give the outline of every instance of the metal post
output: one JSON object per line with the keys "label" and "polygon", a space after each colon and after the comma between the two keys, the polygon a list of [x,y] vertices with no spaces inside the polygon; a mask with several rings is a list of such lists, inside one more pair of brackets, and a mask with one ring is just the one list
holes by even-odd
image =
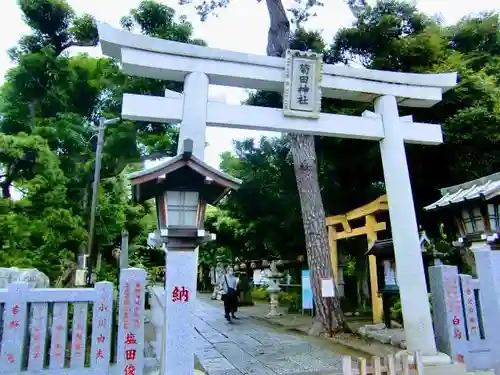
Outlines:
{"label": "metal post", "polygon": [[95,222],[95,217],[98,199],[98,189],[100,181],[100,173],[103,147],[104,143],[104,137],[105,125],[117,122],[119,119],[106,120],[104,117],[100,117],[99,121],[98,138],[97,142],[95,166],[91,207],[89,230],[89,234],[87,251],[88,257],[88,267],[87,282],[90,286],[92,282],[92,249],[94,244]]}
{"label": "metal post", "polygon": [[121,234],[121,245],[119,261],[119,266],[120,270],[122,270],[128,268],[128,261],[129,257],[128,254],[129,236],[128,231],[124,230],[123,230]]}

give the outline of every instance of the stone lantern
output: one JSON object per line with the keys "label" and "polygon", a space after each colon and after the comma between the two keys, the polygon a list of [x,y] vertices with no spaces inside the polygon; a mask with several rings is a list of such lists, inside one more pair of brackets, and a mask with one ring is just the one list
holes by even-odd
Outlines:
{"label": "stone lantern", "polygon": [[[184,373],[183,371],[192,371],[192,361],[189,365],[179,358],[177,348],[183,348],[191,359],[194,354],[194,342],[191,334],[193,323],[192,319],[185,319],[194,315],[194,302],[196,297],[198,245],[216,238],[204,230],[205,209],[207,204],[215,205],[232,190],[239,188],[241,181],[211,167],[193,155],[193,140],[184,139],[182,151],[176,156],[151,168],[128,175],[132,186],[132,197],[135,202],[143,202],[154,198],[156,203],[157,219],[157,231],[154,242],[161,242],[166,253],[165,290],[165,315],[171,324],[164,324],[162,339],[162,368],[168,368],[167,373]],[[185,332],[184,336],[178,333]]]}
{"label": "stone lantern", "polygon": [[495,248],[500,232],[500,217],[499,213],[500,197],[500,173],[496,173],[491,175],[457,185],[441,189],[441,193],[442,197],[437,201],[423,208],[431,212],[439,212],[444,219],[453,220],[457,231],[458,241],[455,242],[456,245],[469,247],[473,250],[480,247],[484,246],[486,242],[491,242]]}

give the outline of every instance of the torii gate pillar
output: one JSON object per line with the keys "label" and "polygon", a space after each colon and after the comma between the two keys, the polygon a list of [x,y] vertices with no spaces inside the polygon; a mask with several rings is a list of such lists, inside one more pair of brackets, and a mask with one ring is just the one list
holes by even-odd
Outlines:
{"label": "torii gate pillar", "polygon": [[429,312],[429,303],[420,245],[419,235],[407,162],[404,143],[400,131],[400,121],[396,97],[386,95],[375,99],[375,112],[382,116],[385,135],[384,139],[380,141],[380,148],[387,194],[392,235],[395,252],[395,259],[397,267],[397,277],[400,293],[406,340],[408,349],[421,348],[423,354],[433,355],[437,352],[432,322]]}

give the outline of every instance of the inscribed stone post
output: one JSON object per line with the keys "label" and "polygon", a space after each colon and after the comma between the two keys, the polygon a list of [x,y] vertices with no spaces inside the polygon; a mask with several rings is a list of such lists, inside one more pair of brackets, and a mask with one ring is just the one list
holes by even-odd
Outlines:
{"label": "inscribed stone post", "polygon": [[90,357],[92,369],[95,371],[100,371],[104,373],[108,371],[111,357],[111,331],[112,323],[113,301],[113,284],[109,282],[98,282],[95,286],[97,297],[93,307],[92,334],[92,344]]}
{"label": "inscribed stone post", "polygon": [[481,335],[481,325],[480,308],[478,312],[479,301],[476,299],[478,295],[479,284],[479,280],[473,280],[470,275],[460,275],[461,290],[464,303],[465,321],[465,326],[468,340],[467,345],[467,350],[465,354],[465,363],[468,371],[478,371],[488,369],[495,363],[494,356],[491,345],[494,340],[491,336],[487,338]]}
{"label": "inscribed stone post", "polygon": [[45,355],[47,331],[48,303],[37,303],[31,305],[32,311],[29,334],[30,334],[29,356],[28,363],[28,371],[33,372],[44,370]]}
{"label": "inscribed stone post", "polygon": [[194,369],[194,324],[193,320],[195,305],[196,275],[196,255],[194,251],[177,251],[167,250],[167,260],[168,268],[166,278],[166,307],[165,311],[168,324],[165,324],[165,375],[193,375]]}
{"label": "inscribed stone post", "polygon": [[456,266],[434,266],[429,268],[429,273],[431,289],[434,322],[436,337],[436,343],[439,350],[449,355],[453,360],[463,362],[465,354],[467,350],[467,340],[465,332],[462,299],[460,290],[458,270]]}
{"label": "inscribed stone post", "polygon": [[24,283],[13,283],[8,285],[7,300],[4,305],[3,320],[3,333],[0,360],[0,373],[16,373],[20,372],[23,364],[25,345],[24,346],[25,333],[27,329],[27,321],[28,313],[27,304],[28,284]]}
{"label": "inscribed stone post", "polygon": [[144,315],[143,317],[144,296],[146,281],[146,274],[144,270],[136,268],[129,268],[121,272],[120,279],[119,310],[118,346],[117,357],[118,375],[142,375],[144,372]]}
{"label": "inscribed stone post", "polygon": [[64,368],[65,362],[66,346],[68,335],[68,304],[63,302],[56,302],[53,306],[51,333],[51,342],[50,351],[51,355],[49,365],[49,369],[54,370],[60,370]]}
{"label": "inscribed stone post", "polygon": [[486,339],[491,340],[492,349],[494,358],[500,360],[500,324],[498,324],[498,318],[500,315],[500,292],[497,287],[496,281],[499,273],[497,259],[500,254],[498,251],[491,251],[488,245],[481,248],[479,248],[474,251],[476,266],[480,287],[479,292],[484,329]]}

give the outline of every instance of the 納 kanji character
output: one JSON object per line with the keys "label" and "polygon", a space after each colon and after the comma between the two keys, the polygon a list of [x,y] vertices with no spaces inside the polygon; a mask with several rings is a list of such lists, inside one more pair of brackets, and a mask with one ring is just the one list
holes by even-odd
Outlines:
{"label": "\u7d0d kanji character", "polygon": [[310,70],[310,68],[311,68],[309,64],[300,64],[299,69],[302,74],[309,74]]}
{"label": "\u7d0d kanji character", "polygon": [[16,304],[16,306],[15,304],[12,308],[12,315],[16,315],[18,314],[20,310],[20,306]]}
{"label": "\u7d0d kanji character", "polygon": [[97,341],[100,343],[104,343],[105,339],[105,338],[101,333],[101,335],[97,337]]}
{"label": "\u7d0d kanji character", "polygon": [[172,301],[175,302],[179,301],[184,302],[188,302],[189,300],[189,291],[183,286],[179,287],[174,287],[173,291],[172,292]]}
{"label": "\u7d0d kanji character", "polygon": [[7,359],[10,364],[16,363],[15,362],[15,358],[13,354],[9,353],[7,355]]}
{"label": "\u7d0d kanji character", "polygon": [[124,375],[134,375],[136,374],[136,370],[135,365],[131,364],[130,364],[126,366],[124,371]]}
{"label": "\u7d0d kanji character", "polygon": [[96,358],[99,359],[103,359],[104,357],[104,353],[103,349],[97,349],[96,354]]}
{"label": "\u7d0d kanji character", "polygon": [[128,345],[132,345],[137,343],[136,340],[136,335],[132,333],[127,333],[125,340],[125,344]]}
{"label": "\u7d0d kanji character", "polygon": [[9,324],[10,328],[18,328],[20,324],[19,321],[15,320],[12,321],[11,320]]}
{"label": "\u7d0d kanji character", "polygon": [[125,359],[128,360],[135,360],[136,358],[136,350],[134,349],[130,349],[125,351]]}

